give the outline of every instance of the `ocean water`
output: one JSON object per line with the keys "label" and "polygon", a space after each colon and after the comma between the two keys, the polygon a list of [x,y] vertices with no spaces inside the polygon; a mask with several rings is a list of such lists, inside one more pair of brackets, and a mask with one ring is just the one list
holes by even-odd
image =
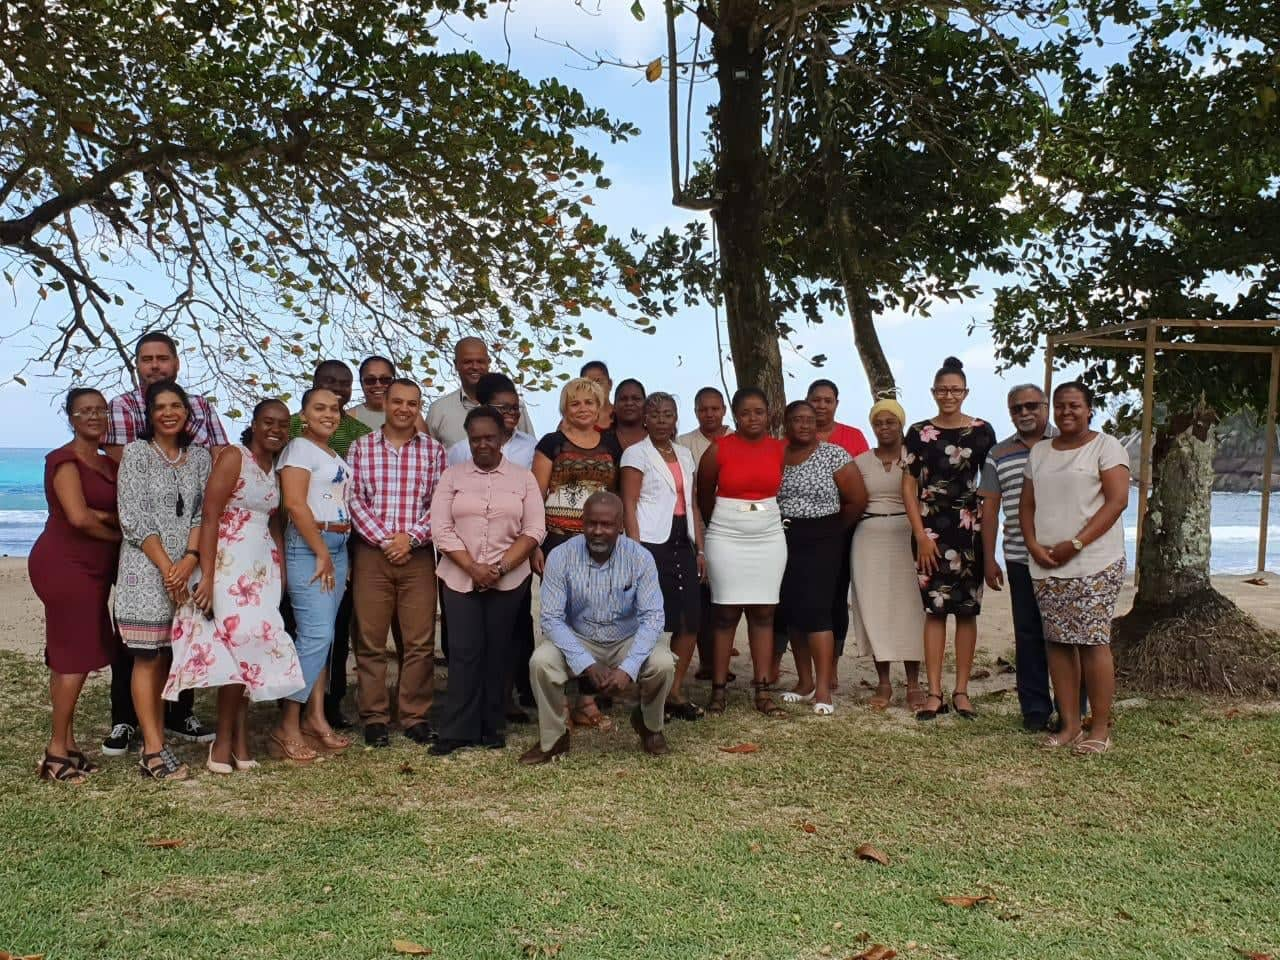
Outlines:
{"label": "ocean water", "polygon": [[[0,556],[26,556],[42,529],[47,515],[43,487],[44,449],[0,448]],[[1252,573],[1255,569],[1261,498],[1258,493],[1214,493],[1213,498],[1211,572],[1233,574]],[[1267,569],[1280,570],[1280,495],[1274,495],[1272,505],[1268,536]],[[1134,544],[1136,524],[1136,496],[1132,496],[1124,520],[1130,567],[1134,564]]]}

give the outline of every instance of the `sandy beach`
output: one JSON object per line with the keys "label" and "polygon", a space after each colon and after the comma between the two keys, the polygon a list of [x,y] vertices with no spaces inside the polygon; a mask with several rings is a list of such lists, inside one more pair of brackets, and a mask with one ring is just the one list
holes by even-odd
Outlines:
{"label": "sandy beach", "polygon": [[[0,558],[0,604],[6,612],[0,627],[0,649],[19,652],[34,659],[41,659],[43,646],[43,610],[29,583],[26,558]],[[1000,592],[986,591],[982,616],[979,621],[979,639],[978,670],[989,669],[990,676],[974,679],[974,693],[982,694],[1013,688],[1013,674],[1001,673],[994,661],[1012,656],[1013,637],[1007,589]],[[1216,588],[1270,629],[1280,629],[1280,575],[1267,574],[1265,587],[1249,584],[1247,576],[1216,576],[1211,579]],[[852,640],[840,668],[842,697],[865,697],[867,683],[875,678],[871,659],[854,656]],[[735,662],[740,684],[750,677],[745,636],[740,636],[738,647],[742,654]],[[1120,613],[1129,609],[1133,594],[1132,577],[1123,592],[1117,609]],[[900,682],[900,673],[895,668],[895,683]],[[787,655],[785,667],[789,670],[791,657]]]}

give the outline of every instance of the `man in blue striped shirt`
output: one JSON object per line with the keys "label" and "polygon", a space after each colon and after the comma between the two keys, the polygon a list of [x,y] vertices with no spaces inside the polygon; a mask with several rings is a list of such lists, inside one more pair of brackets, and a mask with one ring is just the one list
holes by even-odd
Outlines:
{"label": "man in blue striped shirt", "polygon": [[541,621],[545,638],[530,659],[530,678],[538,708],[540,741],[519,758],[523,765],[541,764],[569,751],[569,736],[565,721],[565,687],[570,677],[588,676],[601,694],[621,693],[633,682],[639,683],[640,704],[630,717],[646,754],[661,755],[669,752],[662,730],[666,697],[674,678],[675,662],[667,644],[659,642],[664,626],[664,608],[654,558],[642,545],[622,536],[624,506],[614,493],[601,491],[591,495],[584,504],[582,532],[547,555],[541,590]]}

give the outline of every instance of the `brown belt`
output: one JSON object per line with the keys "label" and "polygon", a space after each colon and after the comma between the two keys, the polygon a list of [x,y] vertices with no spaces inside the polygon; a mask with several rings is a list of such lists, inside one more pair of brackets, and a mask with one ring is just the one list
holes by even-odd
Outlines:
{"label": "brown belt", "polygon": [[323,532],[328,532],[338,534],[349,534],[352,528],[350,522],[340,523],[328,521],[322,521],[317,523],[317,528]]}

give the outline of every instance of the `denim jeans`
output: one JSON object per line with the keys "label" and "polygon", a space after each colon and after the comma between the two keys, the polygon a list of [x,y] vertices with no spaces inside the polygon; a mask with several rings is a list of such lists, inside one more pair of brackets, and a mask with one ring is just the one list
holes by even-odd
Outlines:
{"label": "denim jeans", "polygon": [[294,641],[305,684],[304,688],[289,696],[289,700],[304,703],[308,700],[317,679],[328,663],[334,638],[335,620],[346,589],[348,568],[347,534],[322,531],[321,536],[333,560],[335,588],[325,592],[320,581],[311,582],[315,573],[316,555],[294,526],[290,525],[285,532],[285,559],[289,598],[295,621]]}
{"label": "denim jeans", "polygon": [[1054,705],[1051,699],[1045,637],[1028,565],[1024,563],[1006,561],[1007,579],[1010,592],[1015,638],[1016,666],[1016,687],[1022,717],[1046,720],[1053,714]]}

